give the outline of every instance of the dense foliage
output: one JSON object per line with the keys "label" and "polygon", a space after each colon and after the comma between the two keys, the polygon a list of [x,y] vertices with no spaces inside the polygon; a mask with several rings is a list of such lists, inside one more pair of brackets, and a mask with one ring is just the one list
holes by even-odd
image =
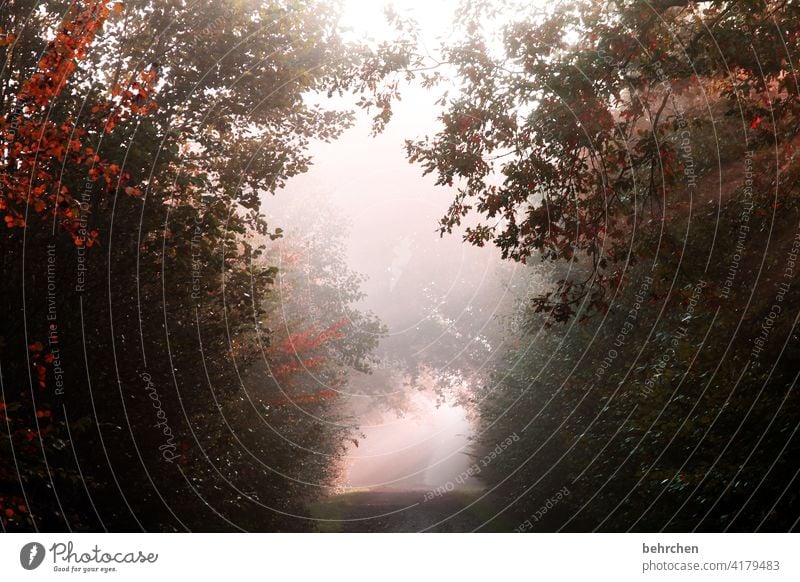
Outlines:
{"label": "dense foliage", "polygon": [[489,451],[515,433],[521,437],[482,472],[500,514],[526,529],[623,530],[785,530],[797,527],[796,465],[798,413],[795,316],[800,310],[797,288],[798,213],[796,147],[800,104],[796,73],[799,6],[795,2],[563,2],[544,15],[519,8],[499,40],[485,24],[514,3],[471,2],[463,14],[462,38],[444,47],[443,58],[460,90],[446,98],[436,135],[407,145],[410,158],[459,192],[441,227],[445,233],[471,216],[466,241],[479,245],[494,242],[506,257],[531,265],[541,260],[554,266],[552,277],[534,269],[518,290],[519,302],[506,348],[499,350],[494,372],[476,398],[482,425],[480,451]]}
{"label": "dense foliage", "polygon": [[[800,92],[793,66],[799,61],[800,5],[795,1],[569,0],[540,11],[516,0],[466,0],[436,59],[421,47],[414,24],[390,13],[397,37],[370,49],[342,42],[334,3],[309,0],[95,0],[39,2],[12,0],[0,6],[0,206],[4,311],[0,325],[0,523],[4,530],[309,530],[308,505],[336,483],[345,449],[359,438],[347,395],[401,408],[389,382],[349,382],[385,359],[403,380],[433,379],[474,408],[487,520],[516,530],[786,530],[798,528],[798,336],[800,247],[797,148]],[[287,234],[269,221],[261,203],[310,166],[309,145],[337,138],[353,118],[321,98],[353,90],[382,130],[406,80],[439,92],[441,115],[433,135],[406,142],[407,158],[455,196],[439,226],[443,235],[463,229],[467,244],[495,246],[526,275],[514,280],[515,305],[495,286],[480,294],[475,273],[459,277],[449,305],[434,287],[412,315],[420,321],[411,340],[390,338],[376,351],[387,329],[360,306],[363,279],[346,267],[345,228],[325,209],[301,208],[305,228]],[[422,288],[435,275],[411,265],[403,285]]]}
{"label": "dense foliage", "polygon": [[[366,359],[374,340],[353,337],[348,322],[322,321],[303,311],[304,298],[277,293],[276,266],[267,260],[268,243],[282,234],[266,223],[260,201],[307,167],[309,141],[333,139],[348,124],[349,114],[308,104],[303,95],[327,89],[350,59],[335,33],[335,11],[318,2],[115,2],[99,1],[39,3],[15,0],[0,7],[0,32],[5,54],[2,76],[2,174],[3,254],[2,389],[0,415],[9,435],[0,442],[0,506],[4,530],[59,530],[306,529],[305,506],[335,481],[343,441],[351,437],[352,420],[338,419],[333,390],[348,371],[319,353],[338,343],[356,359]],[[330,295],[352,284],[330,279],[322,284]],[[251,382],[254,364],[267,368],[267,381]],[[282,316],[292,310],[291,326]],[[320,388],[319,376],[332,383]]]}

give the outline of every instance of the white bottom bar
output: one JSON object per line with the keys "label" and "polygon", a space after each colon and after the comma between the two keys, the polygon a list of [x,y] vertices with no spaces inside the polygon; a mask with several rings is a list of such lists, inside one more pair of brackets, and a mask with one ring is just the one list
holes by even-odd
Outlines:
{"label": "white bottom bar", "polygon": [[[4,580],[52,580],[81,579],[126,581],[187,579],[244,582],[251,580],[316,580],[357,582],[377,580],[447,580],[479,582],[517,580],[608,580],[613,582],[632,580],[800,580],[800,537],[796,534],[643,534],[193,534],[115,534],[37,535],[7,534],[0,537],[0,561]],[[42,560],[38,547],[31,558],[30,542],[38,542],[45,549]],[[36,569],[26,570],[22,563],[41,561]]]}

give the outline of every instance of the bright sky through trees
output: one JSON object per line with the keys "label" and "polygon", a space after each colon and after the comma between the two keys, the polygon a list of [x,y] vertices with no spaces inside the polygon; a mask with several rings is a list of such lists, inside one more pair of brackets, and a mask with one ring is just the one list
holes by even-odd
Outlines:
{"label": "bright sky through trees", "polygon": [[351,29],[354,36],[365,35],[372,37],[378,40],[391,34],[391,30],[387,23],[385,12],[386,8],[393,8],[396,13],[403,16],[407,16],[417,21],[426,38],[430,39],[447,30],[453,19],[453,15],[458,4],[458,0],[437,0],[431,1],[417,0],[345,0],[343,13],[341,21],[342,26]]}

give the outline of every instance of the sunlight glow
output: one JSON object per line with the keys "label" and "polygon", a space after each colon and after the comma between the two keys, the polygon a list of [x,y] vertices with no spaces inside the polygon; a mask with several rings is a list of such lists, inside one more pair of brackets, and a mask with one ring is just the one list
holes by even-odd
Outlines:
{"label": "sunlight glow", "polygon": [[342,26],[351,30],[352,37],[359,38],[369,37],[379,41],[391,36],[392,32],[385,15],[386,9],[390,7],[399,15],[416,20],[419,24],[423,34],[428,39],[432,39],[439,35],[447,32],[453,20],[453,16],[459,0],[345,0],[341,22]]}
{"label": "sunlight glow", "polygon": [[[463,10],[463,0],[342,0],[342,12],[340,21],[343,37],[348,40],[359,41],[370,40],[378,42],[386,41],[396,37],[396,31],[388,24],[386,14],[388,9],[404,20],[411,20],[417,24],[423,48],[435,53],[439,41],[452,37],[456,28],[455,23],[459,10]],[[481,22],[484,31],[494,38],[488,38],[487,42],[496,49],[501,50],[502,28],[510,21],[524,13],[529,15],[549,13],[554,3],[550,0],[520,0],[518,11],[510,9],[507,14],[496,15]]]}

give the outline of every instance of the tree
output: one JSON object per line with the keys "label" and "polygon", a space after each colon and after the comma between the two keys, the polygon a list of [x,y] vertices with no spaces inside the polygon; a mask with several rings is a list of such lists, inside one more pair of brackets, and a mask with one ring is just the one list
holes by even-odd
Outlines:
{"label": "tree", "polygon": [[[68,233],[70,244],[83,250],[94,246],[98,232],[86,228],[85,216],[90,204],[80,198],[81,191],[74,184],[84,184],[84,193],[98,184],[100,190],[107,193],[119,188],[134,196],[140,192],[127,184],[131,177],[117,165],[101,158],[89,144],[91,134],[111,133],[114,125],[126,117],[144,115],[153,108],[148,94],[155,79],[153,72],[144,73],[141,80],[125,87],[115,86],[108,98],[99,100],[82,124],[57,112],[57,102],[64,92],[78,63],[82,60],[110,13],[108,2],[86,2],[70,7],[54,38],[48,42],[34,72],[24,82],[12,81],[25,71],[10,65],[12,54],[7,57],[3,86],[7,89],[18,88],[16,95],[4,94],[4,115],[0,129],[3,137],[0,160],[0,206],[8,232],[4,241],[4,287],[13,305],[16,285],[25,280],[23,272],[16,271],[18,252],[13,243],[20,242],[36,257],[37,230],[58,227]],[[0,480],[14,492],[3,497],[12,500],[2,517],[4,526],[10,528],[33,523],[29,495],[32,490],[63,479],[77,483],[80,473],[60,465],[68,429],[51,396],[63,394],[63,374],[55,311],[56,266],[54,259],[55,244],[50,244],[44,262],[47,276],[43,283],[50,291],[44,326],[38,321],[29,329],[20,329],[20,318],[4,323],[1,339],[19,360],[7,362],[3,369],[4,385],[1,403],[8,432],[9,456],[19,462],[13,451],[25,461],[12,472],[8,466],[1,469]],[[22,390],[22,377],[15,374],[24,370],[23,362],[31,366],[36,378],[27,373],[30,390]],[[20,51],[16,35],[8,33],[4,42]],[[24,344],[29,331],[36,341]],[[43,311],[36,307],[29,312],[34,317]],[[44,524],[49,517],[44,510],[42,517]],[[28,238],[26,230],[29,226],[34,230]],[[53,383],[48,382],[48,373],[53,373]]]}
{"label": "tree", "polygon": [[[625,282],[624,265],[651,256],[651,241],[659,232],[661,219],[674,213],[692,196],[698,173],[693,131],[712,128],[707,110],[683,111],[692,98],[721,103],[749,129],[749,148],[776,139],[784,165],[790,158],[798,111],[796,79],[789,66],[797,56],[783,40],[797,36],[797,6],[783,2],[744,5],[720,0],[695,4],[681,1],[616,3],[566,2],[547,13],[516,18],[504,27],[502,39],[492,37],[490,21],[499,13],[525,14],[524,7],[511,3],[468,2],[461,21],[462,39],[443,47],[443,57],[459,90],[445,101],[440,130],[430,139],[408,143],[408,156],[441,184],[459,188],[453,204],[441,223],[442,233],[449,232],[472,212],[482,220],[466,229],[465,239],[474,245],[495,244],[504,256],[523,263],[535,259],[572,261],[585,268],[557,283],[557,290],[535,297],[536,308],[561,322],[575,314],[582,302],[603,312],[611,295]],[[781,181],[782,193],[793,190],[792,181]]]}
{"label": "tree", "polygon": [[[796,187],[798,84],[791,64],[797,60],[796,45],[784,42],[799,35],[797,5],[783,2],[591,2],[578,0],[539,14],[519,3],[464,2],[458,27],[436,63],[413,54],[392,71],[414,74],[430,85],[444,79],[455,88],[443,96],[439,128],[432,137],[407,143],[408,157],[444,185],[458,190],[441,226],[443,235],[465,222],[467,243],[498,246],[504,257],[523,263],[552,263],[554,279],[531,274],[531,293],[521,294],[523,329],[512,330],[476,400],[480,419],[479,450],[487,452],[514,433],[521,437],[482,472],[499,512],[522,524],[566,485],[572,493],[534,527],[545,530],[782,530],[797,527],[797,496],[783,494],[797,478],[790,459],[797,454],[796,369],[791,363],[798,348],[791,315],[799,310],[792,245],[800,215]],[[775,331],[748,334],[754,323]],[[514,15],[496,35],[498,20]],[[413,71],[425,62],[437,72]]]}
{"label": "tree", "polygon": [[[329,88],[358,55],[347,52],[335,33],[335,11],[319,2],[142,2],[55,3],[34,11],[32,2],[6,3],[0,13],[3,43],[9,47],[0,79],[6,143],[17,145],[3,150],[4,214],[11,217],[2,237],[4,275],[2,289],[10,316],[2,321],[2,403],[10,438],[3,441],[0,486],[3,507],[16,512],[2,522],[7,529],[69,530],[308,529],[302,518],[307,502],[333,482],[346,431],[331,430],[286,408],[266,412],[247,400],[241,377],[281,339],[259,323],[268,317],[277,269],[264,260],[265,240],[281,236],[260,211],[261,201],[309,164],[305,148],[311,139],[332,139],[349,123],[349,114],[308,104],[303,95]],[[62,228],[51,229],[54,213]]]}

